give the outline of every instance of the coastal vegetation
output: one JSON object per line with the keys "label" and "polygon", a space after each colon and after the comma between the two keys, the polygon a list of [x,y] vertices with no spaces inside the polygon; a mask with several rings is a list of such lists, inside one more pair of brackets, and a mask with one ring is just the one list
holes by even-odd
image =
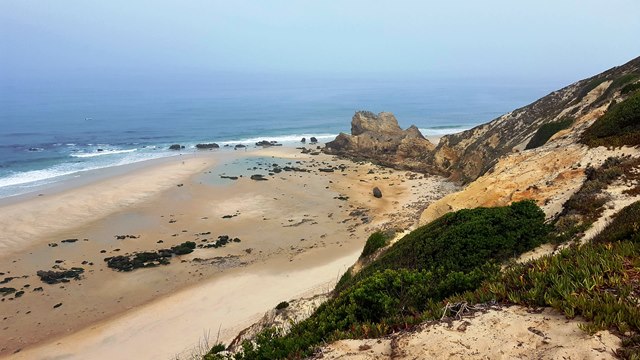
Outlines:
{"label": "coastal vegetation", "polygon": [[541,146],[547,143],[548,140],[559,131],[564,130],[568,128],[574,123],[574,119],[567,117],[563,118],[563,119],[541,125],[532,138],[526,146],[525,149],[533,149]]}
{"label": "coastal vegetation", "polygon": [[544,223],[544,214],[532,201],[522,201],[505,207],[464,210],[449,214],[408,234],[379,258],[353,276],[347,275],[341,279],[334,292],[332,299],[320,306],[310,318],[293,326],[288,334],[281,336],[277,329],[269,329],[259,334],[254,342],[245,342],[241,352],[233,355],[235,359],[262,359],[299,358],[311,355],[318,344],[339,339],[381,336],[400,329],[407,329],[429,318],[424,315],[435,313],[447,297],[476,289],[485,281],[498,276],[501,264],[507,259],[531,249],[544,242],[549,227]]}
{"label": "coastal vegetation", "polygon": [[635,146],[640,145],[640,92],[636,92],[625,100],[612,106],[608,111],[591,125],[582,135],[581,141],[590,147],[604,146],[608,147]]}
{"label": "coastal vegetation", "polygon": [[[324,304],[308,319],[293,326],[289,334],[282,335],[275,329],[268,329],[259,334],[254,342],[245,341],[242,351],[232,355],[224,355],[217,347],[217,352],[208,354],[204,359],[296,359],[312,355],[315,347],[322,343],[348,338],[375,338],[400,330],[409,330],[419,323],[461,313],[457,310],[467,305],[498,302],[505,305],[514,304],[532,307],[552,307],[571,319],[580,316],[589,322],[580,327],[591,334],[606,328],[623,336],[623,347],[617,352],[621,358],[636,359],[640,357],[640,311],[636,305],[640,290],[640,243],[637,229],[640,224],[640,201],[621,210],[610,225],[601,232],[592,243],[582,246],[571,246],[554,255],[550,255],[522,264],[513,263],[500,273],[498,257],[489,255],[483,265],[473,267],[470,271],[447,271],[440,266],[431,269],[405,267],[379,269],[335,294],[333,299]],[[533,223],[538,225],[536,238],[548,230],[546,225],[537,221],[533,207],[523,213],[533,215]],[[488,215],[481,209],[468,221],[460,222],[457,227],[474,227],[474,219]],[[457,263],[449,266],[465,268],[469,263],[467,258],[460,257]],[[515,203],[516,207],[530,207],[532,203]],[[519,251],[514,246],[512,254],[517,255]],[[464,252],[474,253],[474,247]],[[509,228],[498,227],[510,233]]]}
{"label": "coastal vegetation", "polygon": [[386,246],[388,240],[388,236],[381,231],[376,231],[370,235],[366,242],[362,252],[361,257],[365,257],[370,255],[382,247]]}
{"label": "coastal vegetation", "polygon": [[[640,290],[640,238],[637,230],[640,225],[640,201],[621,210],[611,223],[589,245],[568,247],[558,253],[521,264],[512,263],[501,273],[500,266],[504,261],[542,243],[549,229],[539,208],[531,202],[525,201],[501,208],[464,210],[452,213],[414,231],[401,240],[386,253],[355,276],[350,276],[336,288],[333,298],[319,307],[310,318],[293,326],[287,335],[280,334],[278,329],[268,329],[260,333],[253,342],[245,341],[241,351],[232,355],[221,352],[219,346],[204,359],[297,359],[312,355],[317,345],[345,338],[374,338],[402,330],[409,330],[420,323],[460,313],[459,309],[466,305],[489,303],[514,304],[532,307],[551,307],[560,311],[568,318],[582,317],[589,322],[580,327],[590,333],[606,329],[623,335],[623,346],[617,354],[623,358],[637,359],[640,355],[640,313],[636,305]],[[429,262],[435,256],[442,257],[443,261]],[[420,250],[408,251],[416,247]]]}

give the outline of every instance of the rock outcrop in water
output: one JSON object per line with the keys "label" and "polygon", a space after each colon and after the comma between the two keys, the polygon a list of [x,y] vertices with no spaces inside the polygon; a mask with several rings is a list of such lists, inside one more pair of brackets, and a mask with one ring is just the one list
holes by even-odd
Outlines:
{"label": "rock outcrop in water", "polygon": [[365,159],[374,161],[383,165],[418,171],[424,171],[439,172],[426,161],[426,156],[434,149],[434,145],[421,134],[418,128],[413,125],[403,131],[393,113],[383,112],[377,115],[368,111],[359,111],[353,116],[351,124],[351,135],[341,133],[332,141],[326,144],[325,153],[349,157],[355,159]]}

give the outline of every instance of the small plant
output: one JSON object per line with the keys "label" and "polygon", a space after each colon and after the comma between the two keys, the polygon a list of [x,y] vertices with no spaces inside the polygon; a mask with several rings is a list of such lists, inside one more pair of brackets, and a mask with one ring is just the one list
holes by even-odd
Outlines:
{"label": "small plant", "polygon": [[220,354],[226,350],[226,346],[221,343],[219,343],[215,345],[201,358],[204,360],[221,360],[230,359],[230,357],[222,354]]}
{"label": "small plant", "polygon": [[591,125],[582,135],[581,142],[591,147],[605,146],[610,147],[618,147],[626,145],[633,146],[640,145],[640,92],[636,92],[625,100],[613,106],[602,116]]}
{"label": "small plant", "polygon": [[566,117],[562,119],[554,122],[552,122],[541,125],[537,131],[527,145],[525,149],[533,149],[541,146],[547,143],[548,140],[559,131],[569,128],[573,124],[574,120],[570,117]]}
{"label": "small plant", "polygon": [[377,250],[387,245],[388,237],[381,231],[376,231],[369,236],[362,252],[361,257],[365,257],[372,254]]}
{"label": "small plant", "polygon": [[274,308],[277,310],[282,310],[287,308],[291,305],[286,301],[282,301]]}

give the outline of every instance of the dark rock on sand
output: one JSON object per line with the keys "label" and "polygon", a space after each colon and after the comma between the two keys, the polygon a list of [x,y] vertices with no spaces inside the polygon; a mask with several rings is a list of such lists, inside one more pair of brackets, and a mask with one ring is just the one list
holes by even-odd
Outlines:
{"label": "dark rock on sand", "polygon": [[48,271],[40,270],[36,273],[40,280],[48,284],[56,284],[62,282],[67,282],[71,279],[79,279],[81,274],[84,272],[84,268],[73,267],[69,270],[65,270],[57,271],[52,270]]}
{"label": "dark rock on sand", "polygon": [[16,292],[16,289],[11,287],[0,287],[0,293],[3,297],[7,295],[9,295]]}
{"label": "dark rock on sand", "polygon": [[255,175],[251,175],[250,179],[252,180],[259,181],[264,181],[268,180],[263,175],[259,174],[253,174]]}
{"label": "dark rock on sand", "polygon": [[78,241],[78,239],[66,239],[64,240],[60,241],[63,243],[74,243]]}
{"label": "dark rock on sand", "polygon": [[238,176],[232,176],[220,175],[220,178],[234,180],[238,180]]}
{"label": "dark rock on sand", "polygon": [[377,198],[381,198],[382,197],[382,193],[380,189],[378,187],[374,187],[373,190],[373,196]]}
{"label": "dark rock on sand", "polygon": [[282,146],[282,144],[280,144],[276,141],[271,141],[263,140],[256,143],[254,144],[257,146],[267,147],[274,146]]}
{"label": "dark rock on sand", "polygon": [[179,144],[174,144],[169,147],[169,150],[180,150],[185,148],[185,147]]}
{"label": "dark rock on sand", "polygon": [[219,147],[219,145],[215,143],[201,143],[194,146],[198,149],[203,150],[218,149]]}

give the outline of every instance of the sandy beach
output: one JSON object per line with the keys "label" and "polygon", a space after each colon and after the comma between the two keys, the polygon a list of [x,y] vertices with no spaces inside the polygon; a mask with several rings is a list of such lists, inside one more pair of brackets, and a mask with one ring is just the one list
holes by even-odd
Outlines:
{"label": "sandy beach", "polygon": [[[11,359],[55,359],[169,358],[189,352],[207,332],[225,342],[280,301],[327,291],[349,265],[356,260],[368,234],[380,228],[410,229],[417,223],[420,210],[456,188],[440,178],[382,168],[374,165],[335,159],[327,155],[302,154],[291,146],[241,151],[202,151],[100,172],[83,181],[78,180],[0,204],[0,269],[2,286],[16,290],[1,297],[0,354]],[[170,256],[168,264],[122,272],[108,266],[106,259],[171,248],[190,240],[199,246],[190,254]],[[66,271],[82,268],[78,275],[50,284],[41,281],[37,271]],[[374,185],[383,191],[380,200],[371,195]],[[266,181],[249,179],[254,174],[263,175]]]}

